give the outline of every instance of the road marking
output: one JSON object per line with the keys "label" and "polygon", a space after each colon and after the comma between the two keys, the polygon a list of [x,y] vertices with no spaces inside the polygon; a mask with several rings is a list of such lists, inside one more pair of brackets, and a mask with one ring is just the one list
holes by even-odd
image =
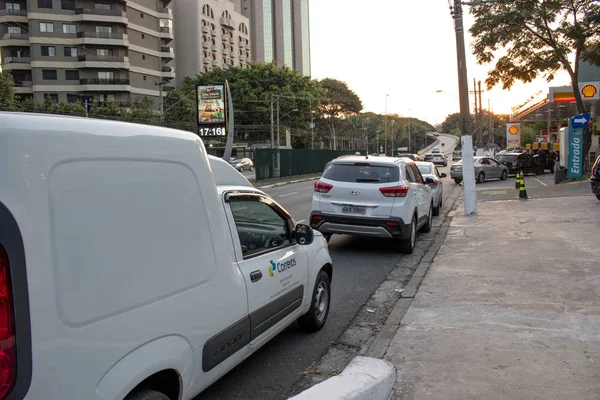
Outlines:
{"label": "road marking", "polygon": [[299,224],[307,221],[305,220],[307,219],[301,219],[303,220],[299,220],[297,223]]}
{"label": "road marking", "polygon": [[280,198],[290,196],[296,194],[298,194],[298,192],[294,192],[290,193],[277,196]]}
{"label": "road marking", "polygon": [[507,191],[505,190],[499,190],[495,191],[482,191],[482,194],[489,195],[503,195],[507,194]]}
{"label": "road marking", "polygon": [[533,177],[534,179],[544,186],[548,187],[549,185],[545,183],[536,177]]}

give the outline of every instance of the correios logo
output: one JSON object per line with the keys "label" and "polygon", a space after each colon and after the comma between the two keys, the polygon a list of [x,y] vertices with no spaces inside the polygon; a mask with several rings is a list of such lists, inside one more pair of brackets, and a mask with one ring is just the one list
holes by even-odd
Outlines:
{"label": "correios logo", "polygon": [[519,133],[519,128],[520,127],[512,125],[514,126],[509,127],[508,131],[511,135],[515,135]]}
{"label": "correios logo", "polygon": [[296,262],[295,258],[293,258],[289,260],[281,263],[277,263],[271,260],[268,272],[269,272],[269,276],[274,277],[276,272],[281,273],[292,268],[296,266]]}

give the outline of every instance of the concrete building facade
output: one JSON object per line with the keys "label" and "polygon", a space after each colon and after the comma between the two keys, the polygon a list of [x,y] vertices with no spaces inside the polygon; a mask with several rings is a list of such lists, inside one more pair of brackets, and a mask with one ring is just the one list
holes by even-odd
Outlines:
{"label": "concrete building facade", "polygon": [[274,62],[279,66],[287,66],[305,75],[310,75],[310,39],[309,16],[309,0],[241,0],[242,13],[250,18],[250,29],[253,42],[252,56],[255,61]]}
{"label": "concrete building facade", "polygon": [[172,0],[0,0],[0,52],[3,70],[10,70],[14,76],[17,92],[23,96],[32,96],[36,102],[42,102],[47,97],[66,102],[80,101],[82,96],[91,97],[99,101],[111,100],[126,103],[145,97],[157,102],[160,94],[160,88],[169,89],[169,82],[176,77],[173,62],[175,57],[174,42]]}
{"label": "concrete building facade", "polygon": [[208,72],[216,68],[227,69],[233,66],[244,68],[248,66],[252,59],[251,55],[250,22],[248,18],[242,14],[240,0],[177,0],[175,11],[175,38],[177,45],[176,63],[178,75],[178,85],[186,77]]}

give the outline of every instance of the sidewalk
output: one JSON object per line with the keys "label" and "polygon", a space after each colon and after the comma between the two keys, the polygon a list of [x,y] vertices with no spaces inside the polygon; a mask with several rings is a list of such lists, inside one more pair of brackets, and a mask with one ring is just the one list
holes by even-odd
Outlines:
{"label": "sidewalk", "polygon": [[478,217],[466,217],[461,205],[457,211],[445,240],[419,289],[384,357],[397,368],[397,382],[391,399],[462,399],[600,399],[600,203],[592,196],[485,202],[479,203]]}

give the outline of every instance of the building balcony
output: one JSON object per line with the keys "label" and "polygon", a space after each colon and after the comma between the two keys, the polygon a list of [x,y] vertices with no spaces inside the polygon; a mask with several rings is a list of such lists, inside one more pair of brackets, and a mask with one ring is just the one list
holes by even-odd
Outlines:
{"label": "building balcony", "polygon": [[245,48],[245,43],[243,42],[239,42],[239,48],[243,48],[241,49]]}
{"label": "building balcony", "polygon": [[131,91],[130,80],[128,79],[115,79],[88,78],[84,79],[80,79],[80,90],[83,91]]}
{"label": "building balcony", "polygon": [[218,34],[217,30],[211,30],[211,36],[213,37],[217,37],[218,35]]}
{"label": "building balcony", "polygon": [[111,56],[95,55],[91,54],[93,55],[79,55],[78,57],[79,61],[90,61],[111,62],[129,62],[129,57],[125,56]]}
{"label": "building balcony", "polygon": [[205,49],[209,49],[211,46],[211,42],[205,41],[203,41],[202,46]]}
{"label": "building balcony", "polygon": [[166,47],[164,46],[160,48],[160,54],[161,58],[166,59],[173,59],[174,57],[174,49],[171,47]]}
{"label": "building balcony", "polygon": [[78,59],[81,64],[78,66],[81,68],[110,68],[123,69],[130,70],[130,62],[129,57],[125,56],[106,56],[91,54],[89,55],[79,55]]}
{"label": "building balcony", "polygon": [[87,9],[79,8],[75,10],[75,14],[81,16],[81,21],[86,21],[103,22],[114,23],[127,24],[128,21],[126,16],[126,12],[122,10],[111,10],[91,9]]}
{"label": "building balcony", "polygon": [[231,58],[236,58],[237,55],[236,54],[234,51],[231,51]]}
{"label": "building balcony", "polygon": [[216,45],[212,45],[211,47],[211,51],[215,52],[218,51],[218,46]]}
{"label": "building balcony", "polygon": [[244,55],[240,55],[239,57],[239,61],[242,62],[246,60],[246,56]]}
{"label": "building balcony", "polygon": [[229,55],[230,52],[229,49],[222,49],[222,54],[225,55]]}
{"label": "building balcony", "polygon": [[129,47],[128,37],[126,34],[122,33],[90,32],[78,32],[76,36],[81,39],[83,39],[81,44],[113,45],[118,46],[122,46]]}
{"label": "building balcony", "polygon": [[0,22],[17,22],[26,23],[28,22],[27,17],[28,13],[27,10],[0,9]]}
{"label": "building balcony", "polygon": [[214,60],[212,62],[213,67],[219,67],[222,65],[218,62],[220,61]]}
{"label": "building balcony", "polygon": [[13,46],[25,46],[25,47],[29,46],[29,33],[6,33],[2,38],[0,42],[0,47]]}
{"label": "building balcony", "polygon": [[165,39],[169,40],[169,41],[174,39],[174,34],[172,28],[168,27],[160,27],[159,30],[159,35],[158,35],[161,39]]}
{"label": "building balcony", "polygon": [[168,8],[159,8],[158,11],[159,14],[161,14],[160,18],[173,19],[173,17],[172,10]]}
{"label": "building balcony", "polygon": [[221,17],[220,20],[220,24],[223,26],[233,29],[235,29],[235,24],[233,20],[233,19],[228,18],[224,17]]}
{"label": "building balcony", "polygon": [[11,70],[15,69],[18,70],[22,70],[31,69],[31,57],[3,57],[2,60],[2,68],[5,70]]}
{"label": "building balcony", "polygon": [[212,60],[210,58],[206,57],[203,58],[203,63],[208,65],[209,64],[210,64]]}
{"label": "building balcony", "polygon": [[33,93],[33,82],[31,81],[15,81],[14,89],[16,93],[21,94],[29,94]]}
{"label": "building balcony", "polygon": [[208,34],[210,30],[211,29],[207,26],[202,26],[202,33]]}
{"label": "building balcony", "polygon": [[222,36],[222,41],[227,42],[225,41],[229,41],[230,37],[230,35],[229,34],[225,34],[223,35]]}
{"label": "building balcony", "polygon": [[248,44],[245,45],[246,50],[250,50],[250,45]]}

